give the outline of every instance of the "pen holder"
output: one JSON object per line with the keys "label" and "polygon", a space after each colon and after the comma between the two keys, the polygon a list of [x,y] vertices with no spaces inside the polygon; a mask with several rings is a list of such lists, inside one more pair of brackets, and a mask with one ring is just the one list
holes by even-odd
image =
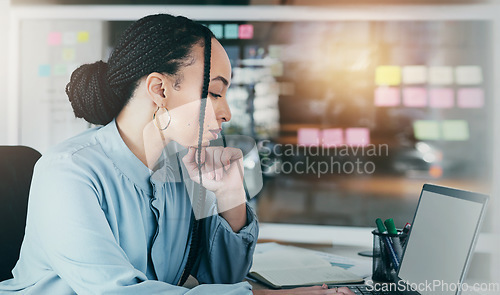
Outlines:
{"label": "pen holder", "polygon": [[403,250],[403,246],[406,241],[407,235],[398,230],[398,234],[379,233],[377,229],[372,231],[373,237],[373,247],[372,280],[379,282],[397,282],[397,273],[402,256]]}

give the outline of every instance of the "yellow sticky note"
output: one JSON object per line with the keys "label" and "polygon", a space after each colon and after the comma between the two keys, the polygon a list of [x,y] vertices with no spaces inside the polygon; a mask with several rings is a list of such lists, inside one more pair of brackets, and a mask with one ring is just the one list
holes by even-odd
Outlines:
{"label": "yellow sticky note", "polygon": [[396,86],[401,84],[401,67],[397,66],[379,66],[376,68],[375,79],[375,84],[381,86]]}
{"label": "yellow sticky note", "polygon": [[79,43],[83,43],[88,42],[89,38],[89,32],[87,31],[80,31],[77,36],[77,40]]}
{"label": "yellow sticky note", "polygon": [[72,48],[64,48],[62,51],[62,56],[64,61],[73,61],[75,58],[75,50]]}
{"label": "yellow sticky note", "polygon": [[417,140],[439,140],[441,136],[440,133],[439,123],[437,121],[431,120],[418,120],[413,123],[414,135]]}
{"label": "yellow sticky note", "polygon": [[468,122],[464,120],[445,120],[442,124],[442,128],[443,138],[444,140],[455,141],[464,141],[469,139],[469,133]]}

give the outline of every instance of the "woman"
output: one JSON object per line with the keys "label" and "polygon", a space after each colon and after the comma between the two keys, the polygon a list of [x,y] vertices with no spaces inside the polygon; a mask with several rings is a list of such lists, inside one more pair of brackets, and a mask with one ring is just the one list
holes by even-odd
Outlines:
{"label": "woman", "polygon": [[[258,232],[257,220],[252,210],[246,205],[242,177],[242,155],[239,149],[208,146],[210,141],[220,136],[221,124],[232,118],[225,97],[231,75],[230,63],[224,49],[207,28],[186,18],[161,14],[146,17],[132,24],[125,32],[108,61],[84,65],[74,72],[66,90],[76,116],[103,127],[94,128],[64,142],[43,156],[36,165],[30,193],[26,231],[19,260],[13,271],[14,278],[0,283],[0,293],[18,292],[31,294],[252,294],[251,287],[247,282],[241,282],[250,268]],[[323,287],[301,288],[286,294],[333,294],[336,290]],[[190,273],[203,285],[190,289],[182,287]],[[261,290],[255,295],[281,291]]]}

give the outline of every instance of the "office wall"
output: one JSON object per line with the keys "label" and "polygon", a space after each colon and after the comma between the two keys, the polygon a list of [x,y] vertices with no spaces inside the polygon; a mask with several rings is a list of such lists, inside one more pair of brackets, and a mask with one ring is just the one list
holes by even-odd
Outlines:
{"label": "office wall", "polygon": [[7,94],[8,56],[8,45],[9,13],[9,8],[10,0],[0,0],[0,107],[0,145],[6,144],[7,140]]}

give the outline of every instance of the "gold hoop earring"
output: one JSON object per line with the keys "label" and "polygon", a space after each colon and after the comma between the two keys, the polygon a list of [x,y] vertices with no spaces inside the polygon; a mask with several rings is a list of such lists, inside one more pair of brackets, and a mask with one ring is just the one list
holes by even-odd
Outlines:
{"label": "gold hoop earring", "polygon": [[171,122],[171,117],[169,112],[167,108],[163,107],[162,107],[167,113],[169,118],[168,119],[167,125],[163,128],[159,127],[159,123],[157,123],[157,119],[156,114],[160,108],[159,106],[155,112],[154,111],[153,118],[153,122],[154,124],[158,129],[162,131],[166,130],[169,126]]}

